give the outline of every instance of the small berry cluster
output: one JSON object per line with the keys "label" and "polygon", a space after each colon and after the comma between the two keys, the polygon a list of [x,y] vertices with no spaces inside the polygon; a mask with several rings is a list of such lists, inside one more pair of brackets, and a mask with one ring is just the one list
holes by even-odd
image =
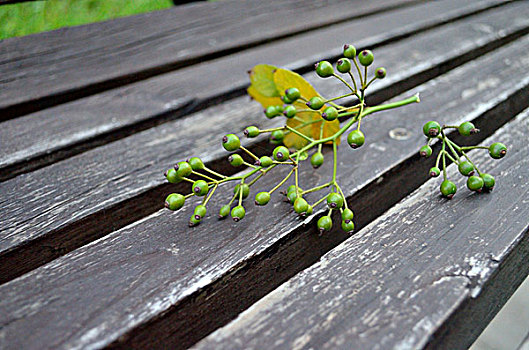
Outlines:
{"label": "small berry cluster", "polygon": [[437,139],[442,140],[442,147],[437,157],[435,166],[430,169],[429,174],[432,177],[438,177],[441,173],[439,166],[442,159],[443,181],[440,186],[440,191],[443,196],[450,199],[454,196],[457,190],[455,183],[449,180],[447,176],[446,165],[446,157],[456,164],[461,175],[468,177],[467,182],[468,189],[475,192],[492,191],[495,184],[495,178],[491,175],[480,171],[471,159],[466,152],[473,149],[487,149],[491,157],[495,159],[501,159],[506,155],[507,147],[503,144],[498,142],[492,143],[489,147],[483,146],[469,146],[463,147],[458,145],[453,141],[448,138],[445,132],[446,129],[457,129],[459,133],[464,136],[468,136],[480,132],[471,122],[464,122],[458,126],[441,125],[435,121],[429,121],[423,125],[423,133],[428,139],[427,144],[421,147],[419,152],[422,157],[430,157],[433,153],[431,146],[432,142]]}
{"label": "small berry cluster", "polygon": [[[172,193],[166,199],[165,206],[171,210],[180,209],[187,198],[194,196],[203,197],[202,203],[196,206],[193,214],[190,219],[190,226],[196,226],[205,215],[208,202],[215,191],[221,184],[232,181],[238,182],[234,188],[231,200],[219,209],[219,218],[224,218],[230,215],[236,222],[242,220],[246,213],[242,202],[249,196],[251,187],[263,176],[276,167],[291,167],[288,173],[274,188],[255,194],[255,205],[264,206],[270,201],[272,194],[294,176],[294,182],[283,193],[298,215],[305,216],[313,214],[314,208],[325,201],[329,211],[316,222],[320,232],[329,231],[332,227],[331,214],[335,211],[341,211],[341,228],[348,233],[354,231],[353,211],[348,207],[345,196],[337,181],[337,147],[341,136],[356,123],[356,128],[347,135],[347,143],[354,149],[361,147],[365,142],[365,136],[359,128],[363,117],[376,112],[419,102],[417,95],[401,101],[377,106],[365,106],[365,90],[377,79],[383,79],[386,75],[386,68],[377,68],[373,77],[368,81],[368,67],[373,63],[374,57],[372,51],[364,50],[357,55],[356,50],[353,45],[344,45],[343,56],[336,63],[336,71],[350,77],[352,85],[336,73],[332,64],[327,61],[318,62],[315,67],[317,75],[322,78],[334,77],[344,84],[350,91],[343,95],[328,99],[318,96],[304,96],[298,86],[292,86],[279,93],[283,105],[269,105],[264,111],[266,117],[273,118],[283,115],[287,120],[296,120],[299,125],[293,126],[285,125],[281,127],[260,130],[257,126],[249,126],[244,129],[244,137],[254,138],[264,133],[270,133],[270,142],[276,146],[271,155],[258,157],[242,145],[238,135],[228,134],[222,138],[222,147],[229,152],[241,151],[247,160],[237,153],[231,154],[228,158],[229,163],[235,167],[245,166],[250,170],[243,174],[235,176],[225,176],[206,167],[200,158],[194,157],[178,163],[164,174],[170,183],[185,181],[192,183],[190,195]],[[331,180],[321,185],[303,191],[299,185],[298,175],[299,163],[309,158],[308,151],[316,149],[310,158],[310,163],[315,168],[319,168],[324,162],[322,147],[326,144],[332,144],[333,154],[333,171]],[[288,134],[298,135],[306,144],[293,152],[282,143]],[[347,121],[330,136],[323,136],[327,124],[340,118]],[[309,204],[305,195],[327,189],[327,193],[314,203]],[[356,97],[357,101],[353,106],[343,106],[334,102],[347,97]],[[308,125],[317,126],[319,131],[316,137],[306,131]],[[308,113],[315,116],[308,121],[298,116]],[[358,74],[358,82],[352,71],[354,65]],[[189,179],[194,174],[199,180]]]}

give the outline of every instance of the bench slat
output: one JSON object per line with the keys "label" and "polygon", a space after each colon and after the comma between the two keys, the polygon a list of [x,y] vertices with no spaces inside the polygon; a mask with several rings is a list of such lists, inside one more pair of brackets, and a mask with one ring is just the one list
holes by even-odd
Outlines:
{"label": "bench slat", "polygon": [[[443,22],[481,9],[482,3],[470,3],[462,7],[459,0],[449,2],[430,2],[423,5],[376,15],[351,21],[318,31],[308,33],[265,45],[261,47],[200,64],[157,77],[35,113],[3,123],[0,133],[4,146],[0,155],[0,180],[14,177],[18,174],[40,167],[102,144],[124,137],[152,126],[204,108],[209,105],[242,94],[248,82],[246,70],[256,64],[270,61],[277,65],[304,70],[319,59],[338,56],[342,44],[349,39],[349,33],[355,33],[355,37],[360,38],[355,44],[370,47],[377,46]],[[484,35],[506,42],[510,37],[493,36],[504,29],[505,36],[516,36],[521,29],[525,34],[528,30],[529,9],[521,3],[513,3],[452,24],[454,35],[457,27],[473,21],[483,21],[483,25],[488,26],[489,32],[485,33],[482,29],[471,28],[471,33],[463,35],[473,44],[479,45]],[[407,23],[406,26],[395,26],[395,23]],[[313,42],[320,43],[315,50]]]}
{"label": "bench slat", "polygon": [[[3,183],[0,188],[5,193],[11,193],[2,199],[3,210],[0,217],[6,217],[0,240],[0,254],[6,263],[0,266],[0,282],[7,280],[92,240],[153,212],[162,206],[161,198],[170,190],[160,173],[178,159],[198,155],[205,155],[205,160],[210,162],[224,159],[226,153],[218,147],[219,137],[225,132],[240,131],[243,126],[255,123],[262,127],[278,126],[279,120],[270,121],[263,117],[257,104],[247,102],[247,98],[239,98],[217,107],[213,107],[183,119],[166,124],[85,153],[34,172],[23,175]],[[491,21],[498,21],[497,17],[470,19],[424,33],[377,50],[377,64],[387,66],[390,71],[399,72],[374,85],[375,96],[380,95],[380,101],[445,71],[479,54],[481,50],[473,42],[486,46],[501,35],[503,21],[499,21],[501,27],[494,27]],[[343,90],[338,83],[316,78],[313,72],[306,76],[322,91],[340,94]],[[198,127],[205,124],[221,126],[214,134]],[[459,45],[445,46],[456,33],[461,33]],[[414,52],[409,59],[403,61],[400,52]],[[519,17],[507,17],[511,23],[518,23]],[[492,32],[482,30],[486,28],[495,28]],[[141,152],[136,148],[141,145]]]}
{"label": "bench slat", "polygon": [[[0,342],[15,347],[32,347],[74,348],[96,343],[98,347],[114,342],[113,346],[188,346],[210,331],[223,324],[295,273],[317,261],[321,255],[345,239],[346,234],[334,232],[321,238],[315,232],[314,217],[301,221],[286,209],[288,205],[279,203],[260,209],[249,204],[245,221],[241,223],[225,222],[219,223],[212,219],[214,212],[198,228],[189,229],[185,225],[191,209],[189,202],[182,211],[171,214],[163,210],[81,248],[0,287]],[[339,148],[340,169],[338,178],[357,215],[359,228],[373,215],[378,215],[425,180],[415,173],[419,167],[412,162],[424,137],[414,130],[426,120],[440,118],[450,124],[481,117],[484,134],[509,119],[525,100],[519,97],[527,94],[529,81],[518,73],[529,66],[529,36],[414,89],[421,92],[423,102],[403,109],[381,113],[363,125],[370,145],[353,152],[346,147]],[[326,178],[332,166],[327,162],[317,171],[303,168],[301,181],[308,186],[322,177]],[[410,131],[410,139],[396,140],[389,137],[388,131],[400,126]],[[254,191],[272,187],[283,175],[270,173]],[[222,196],[212,198],[212,209],[223,204]],[[413,177],[398,168],[404,161],[412,171]],[[500,95],[492,89],[504,81],[508,81]],[[365,200],[355,201],[362,192]],[[385,202],[379,201],[383,193]]]}
{"label": "bench slat", "polygon": [[185,66],[224,55],[279,38],[325,26],[354,17],[366,15],[409,4],[413,5],[417,0],[395,0],[355,1],[336,0],[317,2],[305,0],[286,1],[274,0],[265,2],[257,0],[244,1],[229,0],[216,3],[209,2],[194,4],[118,19],[19,38],[6,39],[0,43],[0,62],[3,86],[0,102],[0,119],[6,119],[101,91]]}
{"label": "bench slat", "polygon": [[320,261],[282,285],[243,313],[233,322],[209,336],[194,348],[199,349],[218,349],[307,348],[330,349],[342,348],[357,349],[382,348],[409,349],[430,348],[467,349],[529,273],[529,200],[529,165],[527,137],[529,130],[529,109],[494,134],[484,145],[499,141],[509,145],[508,155],[500,162],[490,158],[487,151],[469,153],[478,166],[497,177],[497,185],[491,194],[475,195],[465,188],[466,179],[459,174],[455,165],[450,166],[448,175],[460,188],[453,200],[447,201],[439,196],[438,189],[441,180],[433,179],[357,234],[322,257]]}

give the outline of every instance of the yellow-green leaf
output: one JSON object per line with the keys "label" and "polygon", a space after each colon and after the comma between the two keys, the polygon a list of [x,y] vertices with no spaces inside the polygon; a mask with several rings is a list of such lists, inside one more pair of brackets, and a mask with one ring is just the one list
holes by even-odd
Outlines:
{"label": "yellow-green leaf", "polygon": [[272,105],[279,105],[283,104],[280,98],[279,92],[276,87],[273,79],[274,71],[278,68],[271,65],[261,64],[253,67],[250,72],[250,77],[251,85],[247,90],[248,94],[265,108]]}

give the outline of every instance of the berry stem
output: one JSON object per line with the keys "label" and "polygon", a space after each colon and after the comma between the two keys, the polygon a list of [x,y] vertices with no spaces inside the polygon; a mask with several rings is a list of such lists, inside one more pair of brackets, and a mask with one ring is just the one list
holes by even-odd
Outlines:
{"label": "berry stem", "polygon": [[347,97],[352,96],[354,95],[353,91],[352,93],[345,94],[340,96],[325,100],[324,103],[326,103],[340,99]]}
{"label": "berry stem", "polygon": [[191,183],[194,183],[195,181],[186,177],[182,177],[183,180]]}
{"label": "berry stem", "polygon": [[310,142],[314,142],[315,140],[309,137],[293,128],[287,125],[287,126],[284,127],[291,132],[292,132],[297,135],[309,141]]}
{"label": "berry stem", "polygon": [[191,173],[202,177],[213,182],[214,182],[218,181],[204,174],[194,171],[191,172]]}
{"label": "berry stem", "polygon": [[292,169],[282,181],[277,184],[274,188],[269,191],[270,195],[271,194],[280,187],[289,179],[293,172],[294,172],[295,168],[292,168]]}
{"label": "berry stem", "polygon": [[345,80],[335,73],[333,73],[333,76],[339,80],[344,84],[351,90],[352,94],[357,94],[357,92],[352,88],[350,84],[345,81]]}
{"label": "berry stem", "polygon": [[334,139],[332,143],[333,149],[333,170],[332,183],[335,184],[336,184],[337,166],[337,145],[335,140]]}
{"label": "berry stem", "polygon": [[220,174],[206,167],[204,167],[204,170],[223,179],[227,177],[227,176]]}
{"label": "berry stem", "polygon": [[350,70],[348,73],[351,78],[352,81],[354,85],[354,90],[356,93],[357,89],[357,85],[354,77],[352,73],[351,72]]}
{"label": "berry stem", "polygon": [[333,184],[332,181],[325,184],[311,188],[307,190],[301,192],[302,195],[305,194],[318,191],[327,187],[331,186]]}
{"label": "berry stem", "polygon": [[241,149],[251,157],[255,160],[259,160],[259,158],[250,151],[241,145],[240,148]]}
{"label": "berry stem", "polygon": [[359,77],[360,81],[360,85],[363,86],[364,82],[363,84],[362,74],[359,66],[356,60],[356,57],[353,57],[353,61],[356,67]]}
{"label": "berry stem", "polygon": [[206,206],[208,202],[214,193],[218,186],[218,184],[215,184],[211,190],[210,190],[208,194],[205,198],[203,202],[203,205]]}
{"label": "berry stem", "polygon": [[342,196],[343,198],[344,203],[344,207],[347,209],[348,208],[346,198],[341,188],[338,184],[339,183],[335,183],[335,186],[338,190]]}

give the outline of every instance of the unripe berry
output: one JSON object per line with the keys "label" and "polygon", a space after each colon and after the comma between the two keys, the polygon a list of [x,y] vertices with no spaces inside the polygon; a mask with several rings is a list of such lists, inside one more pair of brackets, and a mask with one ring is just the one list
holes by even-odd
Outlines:
{"label": "unripe berry", "polygon": [[386,69],[382,67],[380,67],[376,69],[375,74],[376,78],[379,79],[384,79],[386,76]]}
{"label": "unripe berry", "polygon": [[287,199],[289,200],[290,204],[294,204],[298,196],[296,190],[292,190],[294,191],[287,192]]}
{"label": "unripe berry", "polygon": [[438,177],[440,174],[440,169],[437,167],[432,167],[429,172],[429,175],[432,177]]}
{"label": "unripe berry", "polygon": [[347,141],[350,146],[354,149],[361,147],[365,142],[365,137],[362,131],[358,130],[354,130],[349,133],[349,134],[347,138]]}
{"label": "unripe berry", "polygon": [[466,136],[467,136],[478,133],[480,131],[470,122],[463,122],[463,123],[459,125],[458,130],[461,135]]}
{"label": "unripe berry", "polygon": [[421,147],[419,152],[421,157],[425,157],[426,158],[431,156],[432,154],[432,149],[429,145],[425,145]]}
{"label": "unripe berry", "polygon": [[265,167],[265,168],[271,166],[273,163],[273,159],[267,156],[264,156],[259,159],[260,166]]}
{"label": "unripe berry", "polygon": [[424,135],[430,138],[435,137],[441,132],[441,127],[439,123],[435,121],[428,121],[430,122],[425,123],[423,127],[423,131]]}
{"label": "unripe berry", "polygon": [[[288,104],[292,104],[294,101],[289,98],[285,95],[280,97],[283,102],[288,105]],[[282,111],[283,110],[278,111],[281,113]]]}
{"label": "unripe berry", "polygon": [[481,191],[484,185],[484,181],[481,177],[477,176],[470,176],[467,180],[467,187],[472,191],[482,192]]}
{"label": "unripe berry", "polygon": [[238,205],[231,210],[231,215],[234,221],[237,222],[243,219],[245,215],[245,210],[243,206],[239,205]]}
{"label": "unripe berry", "polygon": [[346,73],[350,71],[352,66],[350,60],[346,58],[342,58],[337,61],[336,69],[341,73]]}
{"label": "unripe berry", "polygon": [[230,163],[232,166],[237,167],[238,167],[242,165],[244,161],[242,157],[240,155],[236,154],[233,154],[228,157],[229,164]]}
{"label": "unripe berry", "polygon": [[343,55],[347,58],[352,59],[356,57],[356,50],[354,46],[353,45],[345,44],[343,50]]}
{"label": "unripe berry", "polygon": [[292,101],[294,101],[298,99],[301,95],[299,89],[293,87],[285,90],[285,96]]}
{"label": "unripe berry", "polygon": [[258,136],[260,133],[259,129],[255,126],[248,126],[244,131],[244,135],[249,138],[253,138]]}
{"label": "unripe berry", "polygon": [[283,113],[288,119],[293,118],[296,114],[297,112],[296,107],[295,107],[291,105],[289,106],[288,106],[284,109]]}
{"label": "unripe berry", "polygon": [[339,209],[343,207],[344,201],[343,197],[339,194],[335,192],[331,192],[327,197],[327,204],[330,209]]}
{"label": "unripe berry", "polygon": [[193,183],[192,188],[193,193],[198,196],[203,196],[207,194],[209,190],[209,188],[205,180],[198,180]]}
{"label": "unripe berry", "polygon": [[316,72],[320,77],[325,78],[332,76],[334,74],[334,70],[330,62],[326,61],[320,61],[315,65],[316,71]]}
{"label": "unripe berry", "polygon": [[236,135],[232,134],[228,134],[223,137],[222,142],[224,148],[228,151],[234,151],[240,148],[240,141],[238,137]]}
{"label": "unripe berry", "polygon": [[191,215],[189,223],[189,227],[193,227],[198,225],[199,223],[200,225],[200,219],[197,220],[194,214],[192,215]]}
{"label": "unripe berry", "polygon": [[440,189],[440,193],[441,191],[442,195],[449,199],[451,199],[455,194],[457,190],[457,188],[455,184],[452,181],[448,180],[444,180],[441,184]]}
{"label": "unripe berry", "polygon": [[270,138],[275,141],[282,142],[285,136],[283,130],[276,130],[272,132]]}
{"label": "unripe berry", "polygon": [[294,211],[299,214],[302,214],[306,212],[308,208],[308,204],[306,200],[301,197],[299,197],[295,200],[294,205]]}
{"label": "unripe berry", "polygon": [[175,193],[168,195],[168,196],[165,201],[165,207],[169,209],[174,211],[179,209],[182,208],[185,202],[185,197],[180,194]]}
{"label": "unripe berry", "polygon": [[459,163],[458,168],[459,172],[464,176],[472,176],[474,173],[474,166],[468,161],[463,161]]}
{"label": "unripe berry", "polygon": [[336,119],[338,116],[338,112],[336,108],[334,107],[329,107],[325,108],[323,113],[322,114],[322,118],[328,121],[332,121]]}
{"label": "unripe berry", "polygon": [[279,111],[277,107],[278,106],[268,106],[264,111],[265,115],[270,119],[275,117],[279,115],[280,112]]}
{"label": "unripe berry", "polygon": [[308,107],[314,110],[318,110],[323,107],[324,103],[323,99],[317,96],[313,97],[306,103]]}
{"label": "unripe berry", "polygon": [[[242,184],[242,198],[244,199],[248,197],[250,192],[250,188],[249,188],[248,184]],[[237,197],[238,199],[239,195],[239,192],[240,184],[237,184],[234,188],[234,193]]]}
{"label": "unripe berry", "polygon": [[317,152],[313,154],[310,160],[311,164],[314,168],[318,168],[322,165],[324,161],[324,157],[322,153],[321,152]]}
{"label": "unripe berry", "polygon": [[492,158],[497,159],[503,158],[507,152],[507,148],[504,144],[497,142],[492,144],[489,147],[489,154]]}
{"label": "unripe berry", "polygon": [[164,175],[170,183],[178,183],[182,181],[182,178],[178,176],[177,172],[174,168],[170,168],[172,169],[167,170]]}
{"label": "unripe berry", "polygon": [[310,205],[308,205],[306,212],[307,215],[311,215],[313,212],[313,207]]}
{"label": "unripe berry", "polygon": [[205,167],[203,161],[198,157],[192,157],[187,161],[189,165],[190,165],[192,170],[196,171],[199,170],[203,170]]}
{"label": "unripe berry", "polygon": [[207,210],[205,206],[203,205],[199,205],[195,207],[194,212],[195,217],[197,220],[201,220],[204,216],[205,217]]}
{"label": "unripe berry", "polygon": [[342,221],[342,222],[341,226],[343,230],[347,233],[352,233],[354,230],[354,223],[351,221]]}
{"label": "unripe berry", "polygon": [[332,220],[330,216],[323,216],[318,220],[317,225],[320,231],[320,233],[331,230],[332,226]]}
{"label": "unripe berry", "polygon": [[354,214],[352,210],[348,208],[347,208],[343,210],[342,215],[342,220],[347,222],[352,220],[354,216]]}
{"label": "unripe berry", "polygon": [[287,194],[291,192],[296,190],[296,186],[294,185],[290,185],[287,189]]}
{"label": "unripe berry", "polygon": [[273,151],[273,158],[277,161],[284,161],[288,159],[289,157],[289,149],[284,146],[277,146]]}
{"label": "unripe berry", "polygon": [[228,216],[229,215],[231,210],[230,205],[223,205],[219,211],[219,219],[222,219]]}
{"label": "unripe berry", "polygon": [[193,170],[191,166],[188,162],[182,161],[184,162],[180,162],[175,165],[174,168],[176,171],[178,176],[182,178],[183,177],[189,176],[192,172],[192,170]]}
{"label": "unripe berry", "polygon": [[255,197],[255,204],[258,205],[263,206],[267,204],[270,200],[271,197],[269,192],[259,192]]}
{"label": "unripe berry", "polygon": [[374,57],[373,53],[369,50],[363,50],[358,56],[359,63],[364,66],[368,66],[371,65],[374,59]]}
{"label": "unripe berry", "polygon": [[480,175],[484,182],[484,184],[483,188],[488,191],[492,191],[493,188],[495,184],[495,180],[493,176],[489,174],[483,173]]}

